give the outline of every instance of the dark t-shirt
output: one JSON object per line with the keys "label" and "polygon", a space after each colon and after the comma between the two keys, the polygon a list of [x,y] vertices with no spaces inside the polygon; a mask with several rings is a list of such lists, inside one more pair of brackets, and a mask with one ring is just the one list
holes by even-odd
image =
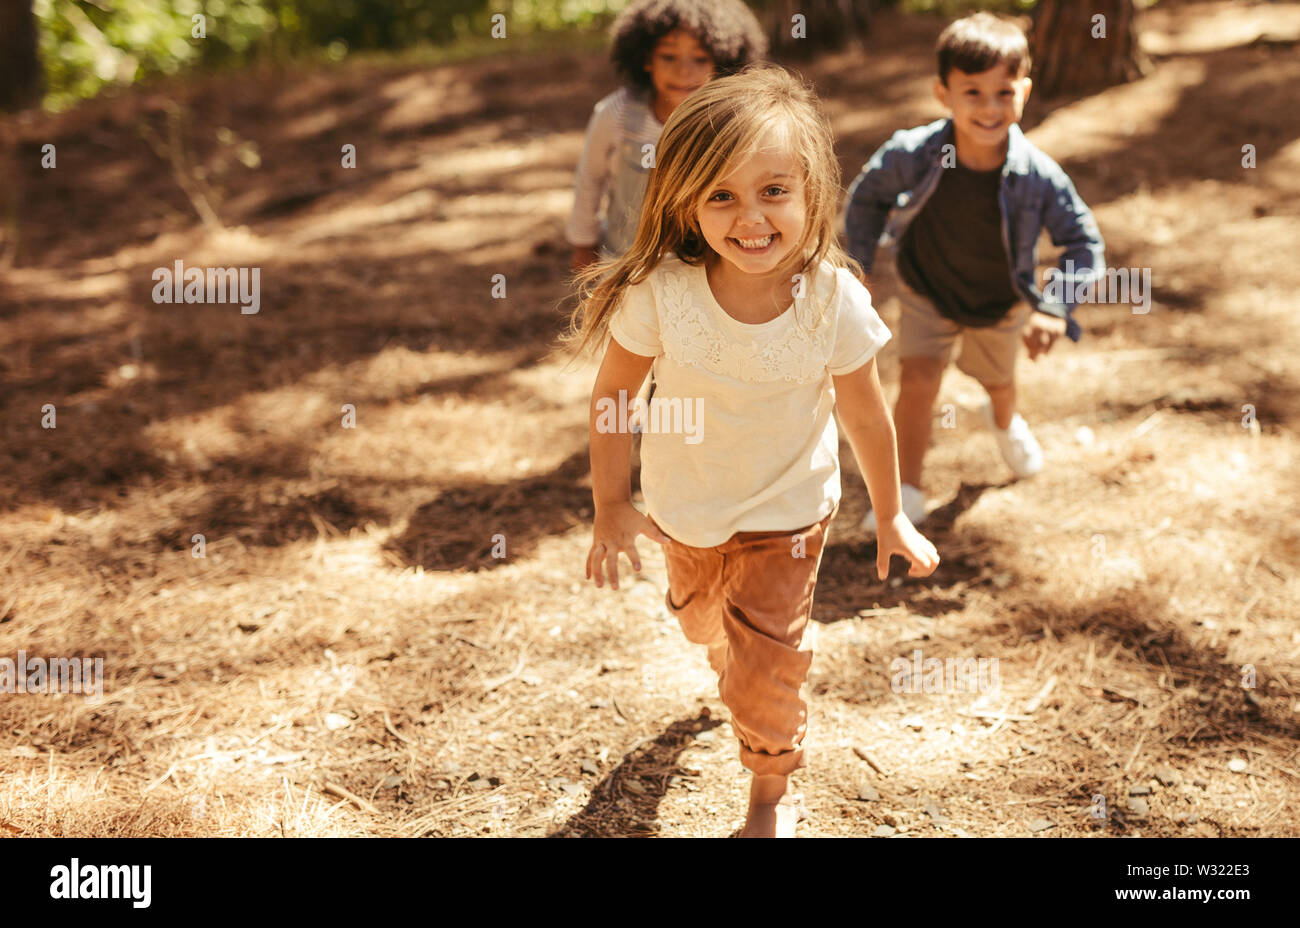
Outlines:
{"label": "dark t-shirt", "polygon": [[1002,238],[1001,215],[998,199],[1001,170],[973,171],[958,164],[944,170],[936,188],[905,232],[898,253],[898,270],[904,282],[932,301],[940,314],[961,325],[977,327],[991,326],[1002,319],[1019,298],[1012,285],[1010,264]]}

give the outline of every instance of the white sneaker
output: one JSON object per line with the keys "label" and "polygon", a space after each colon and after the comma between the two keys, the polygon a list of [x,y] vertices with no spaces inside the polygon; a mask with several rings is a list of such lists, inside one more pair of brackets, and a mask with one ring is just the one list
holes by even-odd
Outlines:
{"label": "white sneaker", "polygon": [[1025,421],[1018,413],[1014,414],[1007,429],[996,428],[991,402],[986,401],[980,409],[985,422],[996,438],[999,449],[1004,460],[1018,478],[1025,478],[1039,473],[1043,466],[1042,450]]}
{"label": "white sneaker", "polygon": [[[919,524],[926,518],[926,499],[924,493],[916,487],[905,483],[900,486],[900,493],[903,511],[914,526]],[[867,513],[861,524],[861,528],[869,533],[873,534],[877,533],[877,524],[874,509]]]}

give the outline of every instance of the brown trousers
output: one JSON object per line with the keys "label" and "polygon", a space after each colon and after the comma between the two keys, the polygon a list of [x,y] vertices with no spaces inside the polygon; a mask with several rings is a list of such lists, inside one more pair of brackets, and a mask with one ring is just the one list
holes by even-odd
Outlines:
{"label": "brown trousers", "polygon": [[687,640],[707,646],[709,663],[719,675],[719,695],[731,712],[733,728],[739,740],[741,763],[757,775],[784,775],[804,766],[807,705],[801,692],[812,661],[812,651],[804,646],[804,632],[811,613],[815,583],[829,525],[839,506],[831,514],[811,526],[790,531],[736,533],[721,545],[699,549],[674,541],[664,547],[669,584],[665,599],[668,609],[678,618]]}

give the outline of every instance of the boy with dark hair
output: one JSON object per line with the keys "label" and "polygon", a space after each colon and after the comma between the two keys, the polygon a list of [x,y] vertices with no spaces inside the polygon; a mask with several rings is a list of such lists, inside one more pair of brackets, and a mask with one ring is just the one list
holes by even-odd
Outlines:
{"label": "boy with dark hair", "polygon": [[[1104,268],[1103,243],[1094,218],[1059,165],[1026,140],[1017,124],[1031,89],[1029,49],[1023,31],[1011,21],[980,12],[951,23],[937,40],[938,74],[933,93],[952,115],[921,127],[899,131],[872,156],[848,190],[845,223],[848,251],[870,274],[878,243],[886,248],[886,268],[896,271],[902,308],[899,330],[901,382],[895,413],[904,510],[915,525],[927,514],[920,475],[930,439],[933,406],[955,342],[962,339],[956,367],[980,382],[989,395],[981,413],[997,439],[1003,459],[1019,478],[1041,471],[1042,451],[1016,407],[1014,370],[1019,341],[1024,341],[1032,361],[1049,350],[1062,333],[1077,342],[1081,330],[1072,317],[1074,284],[1094,279]],[[1036,244],[1043,227],[1060,248],[1064,302],[1051,301],[1036,285]],[[874,510],[863,523],[866,530],[875,531]]]}

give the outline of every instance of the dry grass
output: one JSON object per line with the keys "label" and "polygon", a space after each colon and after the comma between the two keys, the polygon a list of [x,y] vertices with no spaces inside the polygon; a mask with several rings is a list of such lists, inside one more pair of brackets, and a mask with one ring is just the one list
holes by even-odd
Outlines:
{"label": "dry grass", "polygon": [[[22,151],[58,142],[58,176],[28,170],[22,254],[3,278],[4,487],[0,487],[0,654],[103,655],[105,698],[0,696],[0,833],[27,835],[728,835],[741,822],[745,781],[710,671],[663,610],[663,556],[644,544],[645,575],[616,595],[579,583],[590,529],[584,408],[594,371],[549,356],[564,288],[559,232],[585,115],[571,101],[595,99],[607,80],[599,57],[575,54],[417,70],[345,70],[266,86],[244,79],[178,86],[198,159],[221,155],[211,127],[229,125],[258,145],[263,168],[214,177],[224,232],[207,232],[132,125],[160,114],[155,97],[135,93],[22,127]],[[1098,213],[1114,265],[1152,266],[1157,300],[1149,316],[1103,306],[1086,313],[1087,339],[1023,370],[1022,406],[1048,452],[1044,475],[1011,484],[971,410],[977,388],[954,372],[943,388],[957,427],[937,430],[928,479],[939,508],[928,525],[945,561],[932,579],[876,583],[873,546],[855,529],[867,498],[845,445],[844,496],[822,567],[810,694],[813,766],[797,780],[811,812],[805,833],[1023,835],[1040,818],[1057,834],[1297,835],[1300,695],[1300,465],[1297,461],[1300,187],[1289,92],[1296,63],[1276,48],[1197,46],[1141,83],[1038,113],[1032,135],[1066,166]],[[846,167],[856,167],[892,128],[928,119],[928,51],[935,23],[887,19],[869,68],[850,54],[812,68],[835,117]],[[178,257],[193,265],[262,265],[263,312],[151,304],[149,271]],[[889,662],[920,647],[927,657],[996,657],[1001,687],[991,694],[892,693]],[[327,154],[352,141],[366,170],[342,172]],[[1258,171],[1234,171],[1242,138],[1260,145]],[[1186,7],[1158,22],[1175,52]],[[509,299],[489,299],[490,276],[508,274]],[[1150,789],[1145,816],[1127,806],[1132,789]],[[41,404],[57,405],[58,429],[40,429]],[[1242,429],[1242,405],[1255,406],[1259,429]],[[1095,795],[1106,797],[1108,823],[1091,817]],[[341,427],[343,403],[356,406],[357,428]],[[206,536],[206,557],[190,556],[194,533]]]}

